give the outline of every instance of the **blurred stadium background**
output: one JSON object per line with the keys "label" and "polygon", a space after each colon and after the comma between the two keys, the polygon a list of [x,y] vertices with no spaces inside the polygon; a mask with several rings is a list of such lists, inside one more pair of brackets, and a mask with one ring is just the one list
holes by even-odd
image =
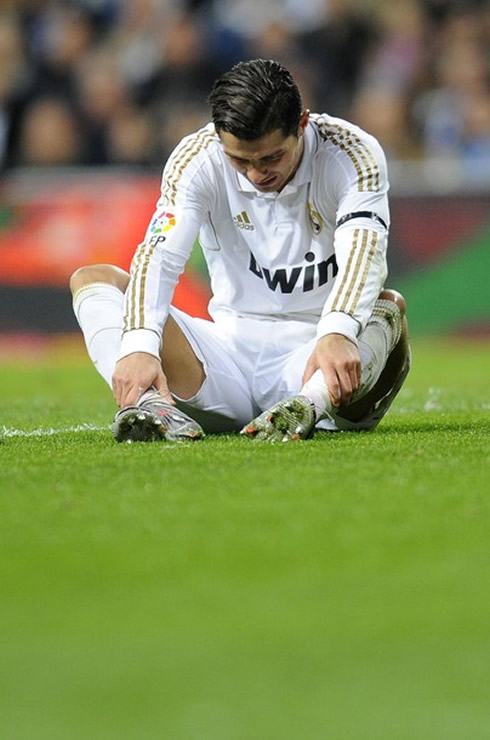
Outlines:
{"label": "blurred stadium background", "polygon": [[[275,58],[287,64],[299,82],[307,108],[351,119],[377,136],[389,156],[392,215],[389,284],[405,292],[409,305],[412,334],[490,335],[490,1],[467,0],[247,0],[1,0],[0,5],[0,337],[4,348],[23,337],[23,343],[77,332],[67,285],[70,272],[84,263],[111,262],[126,268],[158,198],[160,173],[166,157],[180,138],[209,120],[206,98],[214,78],[239,60],[257,57]],[[176,303],[197,315],[205,315],[208,290],[204,266],[197,249],[176,296]]]}

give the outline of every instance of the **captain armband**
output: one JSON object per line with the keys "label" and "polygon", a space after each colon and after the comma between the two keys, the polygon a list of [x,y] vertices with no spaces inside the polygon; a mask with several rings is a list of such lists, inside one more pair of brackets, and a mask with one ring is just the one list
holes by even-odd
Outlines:
{"label": "captain armband", "polygon": [[336,228],[338,228],[350,220],[358,218],[367,218],[373,220],[384,227],[387,231],[388,227],[385,222],[379,215],[374,212],[366,211],[358,211],[346,214],[339,219],[336,224]]}

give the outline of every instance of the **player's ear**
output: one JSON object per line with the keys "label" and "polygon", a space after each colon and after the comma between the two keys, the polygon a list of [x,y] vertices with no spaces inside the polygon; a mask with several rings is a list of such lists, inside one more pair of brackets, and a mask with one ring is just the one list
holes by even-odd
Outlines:
{"label": "player's ear", "polygon": [[298,136],[301,136],[303,134],[306,127],[307,126],[310,114],[310,110],[306,109],[302,114],[299,122],[298,129]]}

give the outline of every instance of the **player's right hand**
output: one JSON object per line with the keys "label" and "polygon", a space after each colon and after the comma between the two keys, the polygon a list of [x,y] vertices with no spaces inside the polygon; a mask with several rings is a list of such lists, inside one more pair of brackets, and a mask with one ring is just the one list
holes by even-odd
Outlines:
{"label": "player's right hand", "polygon": [[134,406],[143,393],[150,388],[157,390],[170,403],[174,403],[169,391],[160,361],[153,355],[143,352],[135,352],[124,357],[118,361],[112,378],[112,385],[114,397],[119,407]]}
{"label": "player's right hand", "polygon": [[350,339],[340,334],[333,333],[322,337],[318,340],[314,351],[307,363],[303,377],[303,385],[310,378],[317,369],[321,369],[329,392],[332,404],[336,407],[348,404],[355,392],[359,389],[361,381],[361,361],[358,349]]}

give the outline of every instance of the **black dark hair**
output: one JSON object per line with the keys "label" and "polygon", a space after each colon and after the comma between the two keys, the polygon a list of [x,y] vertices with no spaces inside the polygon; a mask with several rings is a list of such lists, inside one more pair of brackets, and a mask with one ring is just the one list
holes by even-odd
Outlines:
{"label": "black dark hair", "polygon": [[260,138],[274,130],[280,129],[284,137],[292,135],[297,136],[299,123],[303,111],[300,92],[289,71],[277,61],[258,59],[239,63],[215,81],[208,101],[211,107],[212,117],[216,130],[230,133],[238,139],[250,141]]}

